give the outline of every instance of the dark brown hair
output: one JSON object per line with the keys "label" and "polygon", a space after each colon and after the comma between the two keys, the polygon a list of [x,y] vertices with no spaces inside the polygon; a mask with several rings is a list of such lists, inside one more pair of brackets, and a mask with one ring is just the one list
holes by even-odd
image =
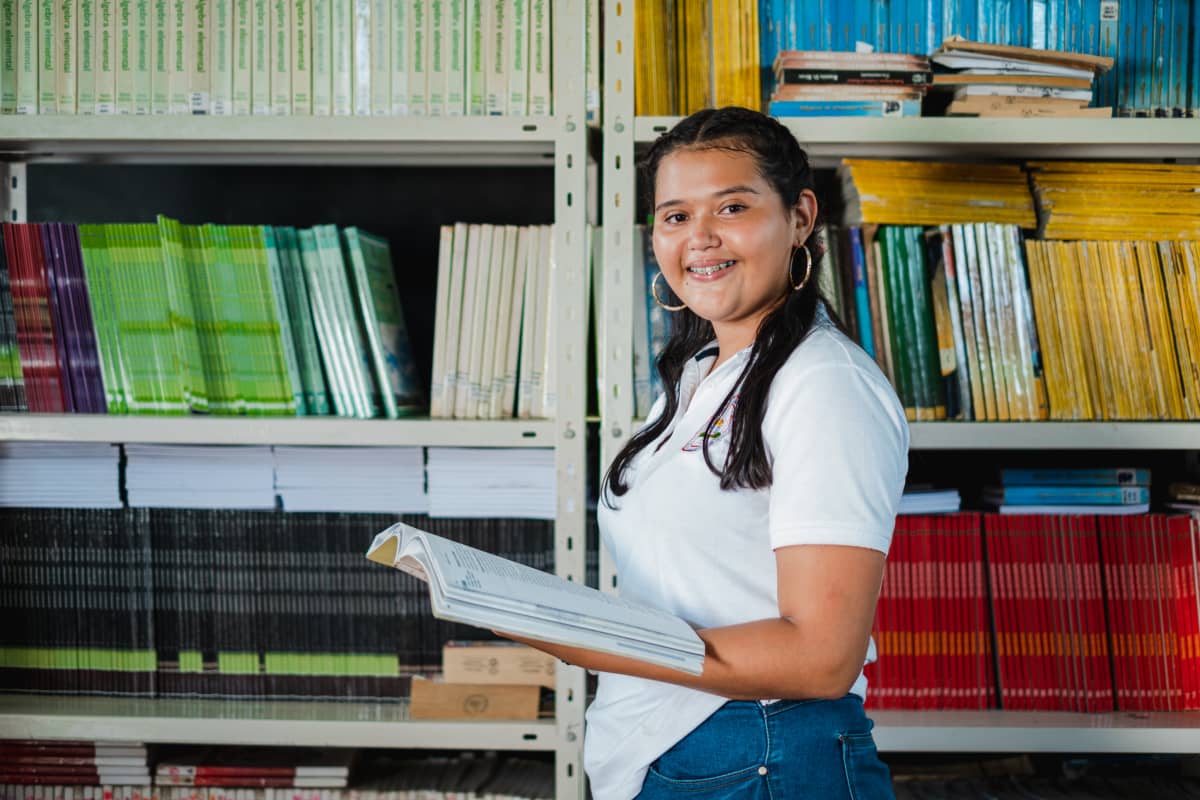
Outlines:
{"label": "dark brown hair", "polygon": [[[772,472],[760,431],[772,379],[812,327],[819,297],[817,286],[821,260],[815,227],[806,244],[813,261],[811,274],[801,290],[792,292],[763,319],[745,367],[709,422],[703,438],[703,454],[710,471],[719,476],[721,489],[744,488],[759,489],[771,486]],[[778,194],[786,209],[796,205],[803,190],[814,190],[814,176],[806,155],[791,132],[775,119],[742,107],[701,110],[687,117],[655,141],[640,164],[649,207],[653,207],[656,175],[663,158],[681,149],[725,149],[752,155],[760,174]],[[671,424],[679,405],[678,388],[685,363],[716,336],[711,323],[685,308],[673,314],[671,335],[656,364],[666,395],[666,408],[652,423],[634,435],[618,453],[604,479],[602,496],[605,503],[628,492],[627,471],[636,454],[659,438]],[[737,395],[738,399],[733,412],[728,455],[723,465],[713,463],[708,444],[716,424]],[[792,275],[804,275],[804,256],[798,251],[793,256]],[[660,292],[664,303],[678,304],[671,291]]]}

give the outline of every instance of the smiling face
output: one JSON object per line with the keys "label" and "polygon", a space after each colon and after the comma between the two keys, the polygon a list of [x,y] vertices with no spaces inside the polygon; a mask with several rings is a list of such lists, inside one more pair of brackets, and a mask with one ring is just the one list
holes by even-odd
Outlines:
{"label": "smiling face", "polygon": [[789,262],[793,248],[798,248],[810,235],[816,215],[816,201],[811,191],[802,192],[796,206],[788,208],[772,185],[762,176],[751,154],[722,148],[681,148],[664,157],[658,166],[655,183],[653,241],[654,253],[668,285],[693,313],[711,322],[721,345],[721,361],[754,341],[760,322],[791,290]]}

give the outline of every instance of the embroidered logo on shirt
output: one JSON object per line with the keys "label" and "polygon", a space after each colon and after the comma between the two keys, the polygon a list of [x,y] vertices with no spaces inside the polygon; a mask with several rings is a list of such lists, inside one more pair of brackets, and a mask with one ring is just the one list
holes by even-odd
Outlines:
{"label": "embroidered logo on shirt", "polygon": [[734,395],[724,412],[713,424],[711,434],[707,430],[707,424],[696,433],[682,448],[683,452],[695,452],[701,450],[706,436],[712,443],[729,438],[731,431],[731,424],[734,411],[737,405],[738,395]]}

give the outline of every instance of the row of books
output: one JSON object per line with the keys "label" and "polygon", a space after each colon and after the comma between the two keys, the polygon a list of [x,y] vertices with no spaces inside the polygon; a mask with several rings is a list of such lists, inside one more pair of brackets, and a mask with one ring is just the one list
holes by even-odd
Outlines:
{"label": "row of books", "polygon": [[760,0],[689,0],[668,4],[651,0],[635,0],[634,81],[635,111],[636,115],[685,115],[702,108],[735,105],[756,108],[760,106],[761,80],[758,61]]}
{"label": "row of books", "polygon": [[157,223],[112,225],[4,224],[0,271],[6,271],[8,293],[0,280],[0,337],[9,359],[0,397],[1,409],[43,412],[186,414],[401,416],[424,406],[387,241],[357,229],[323,225],[301,230],[241,225],[185,225],[160,215]]}
{"label": "row of books", "polygon": [[556,509],[554,455],[552,449],[511,448],[223,446],[0,442],[0,507],[79,508],[166,508],[272,510],[278,507],[287,512],[418,513],[436,517],[554,519]]}
{"label": "row of books", "polygon": [[[874,0],[834,6],[815,0],[764,0],[759,6],[760,47],[751,66],[768,69],[782,51],[870,51],[928,57],[952,36],[978,43],[1102,57],[1113,61],[1115,67],[1099,78],[1095,96],[1100,106],[1114,108],[1120,116],[1194,116],[1200,109],[1200,35],[1196,4],[1183,0],[1084,2],[1077,0],[1036,0],[1029,2],[934,0],[917,4]],[[705,46],[699,38],[688,39],[680,48],[689,53]],[[636,76],[663,81],[662,74],[637,70]],[[658,109],[639,113],[673,113]],[[697,110],[695,106],[675,113]]]}
{"label": "row of books", "polygon": [[529,756],[483,752],[409,754],[404,752],[362,751],[347,748],[158,746],[149,753],[142,743],[62,740],[0,740],[0,759],[8,752],[27,761],[31,758],[46,760],[51,756],[32,756],[28,753],[91,753],[91,764],[109,765],[115,752],[141,752],[144,773],[147,756],[154,764],[154,776],[135,783],[124,779],[117,781],[55,780],[53,773],[6,776],[0,784],[0,794],[8,800],[353,800],[431,800],[469,796],[489,800],[529,800],[553,797],[553,762]]}
{"label": "row of books", "polygon": [[899,517],[885,573],[873,631],[879,656],[866,670],[872,687],[867,703],[876,708],[991,708],[1084,711],[1162,711],[1200,708],[1200,582],[1196,554],[1200,541],[1200,519],[1156,514],[1124,517],[959,514]]}
{"label": "row of books", "polygon": [[1151,474],[1149,470],[1134,468],[1095,468],[1049,470],[1002,469],[999,485],[984,487],[983,499],[1003,514],[1067,514],[1071,513],[1121,515],[1147,513],[1150,509]]}
{"label": "row of books", "polygon": [[556,327],[554,299],[557,264],[554,249],[554,225],[524,226],[458,223],[440,228],[430,408],[431,418],[483,419],[553,417],[557,408],[553,370],[552,333]]}
{"label": "row of books", "polygon": [[933,76],[932,89],[939,90],[940,99],[950,99],[944,114],[991,117],[1111,117],[1113,109],[1109,107],[1093,107],[1095,80],[1113,66],[1112,58],[970,42],[955,36],[946,40],[930,58],[937,67],[947,70]]}
{"label": "row of books", "polygon": [[[439,672],[445,641],[489,638],[483,631],[433,618],[425,584],[396,570],[382,570],[363,556],[374,535],[397,520],[397,515],[335,514],[285,514],[255,511],[2,509],[0,523],[13,534],[0,543],[1,613],[8,622],[0,633],[0,691],[152,697],[225,697],[363,699],[395,700],[408,695],[411,677]],[[538,520],[462,520],[405,515],[405,522],[543,571],[554,569],[552,523]]]}
{"label": "row of books", "polygon": [[0,784],[59,785],[150,785],[149,752],[143,743],[118,741],[54,740],[49,741],[0,739]]}
{"label": "row of books", "polygon": [[7,52],[0,60],[0,113],[33,114],[392,115],[548,115],[552,113],[552,4],[547,0],[219,0],[206,3],[74,0],[14,0],[0,12],[0,37]]}
{"label": "row of books", "polygon": [[[912,117],[940,111],[949,115],[994,116],[1111,116],[1112,108],[1088,108],[1093,98],[1092,84],[1095,76],[1113,66],[1110,58],[974,42],[952,35],[929,57],[899,53],[865,53],[850,51],[779,51],[773,63],[774,89],[770,97],[768,112],[777,117],[842,116]],[[928,93],[930,102],[922,104]]]}

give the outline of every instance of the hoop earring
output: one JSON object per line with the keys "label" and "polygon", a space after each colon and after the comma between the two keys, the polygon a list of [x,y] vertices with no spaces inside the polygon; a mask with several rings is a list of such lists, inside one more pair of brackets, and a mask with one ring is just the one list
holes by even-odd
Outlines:
{"label": "hoop earring", "polygon": [[660,270],[655,276],[651,283],[650,292],[656,304],[665,310],[675,312],[686,308],[686,304],[682,304],[675,306],[666,305],[659,297],[657,291],[658,279],[664,276]]}
{"label": "hoop earring", "polygon": [[[807,245],[803,244],[798,248],[804,252],[806,259],[806,265],[803,279],[797,284],[792,284],[793,291],[802,291],[807,284],[811,276],[812,270],[812,257]],[[789,283],[792,279],[792,263],[789,261]],[[795,254],[795,250],[793,250],[793,258]]]}

